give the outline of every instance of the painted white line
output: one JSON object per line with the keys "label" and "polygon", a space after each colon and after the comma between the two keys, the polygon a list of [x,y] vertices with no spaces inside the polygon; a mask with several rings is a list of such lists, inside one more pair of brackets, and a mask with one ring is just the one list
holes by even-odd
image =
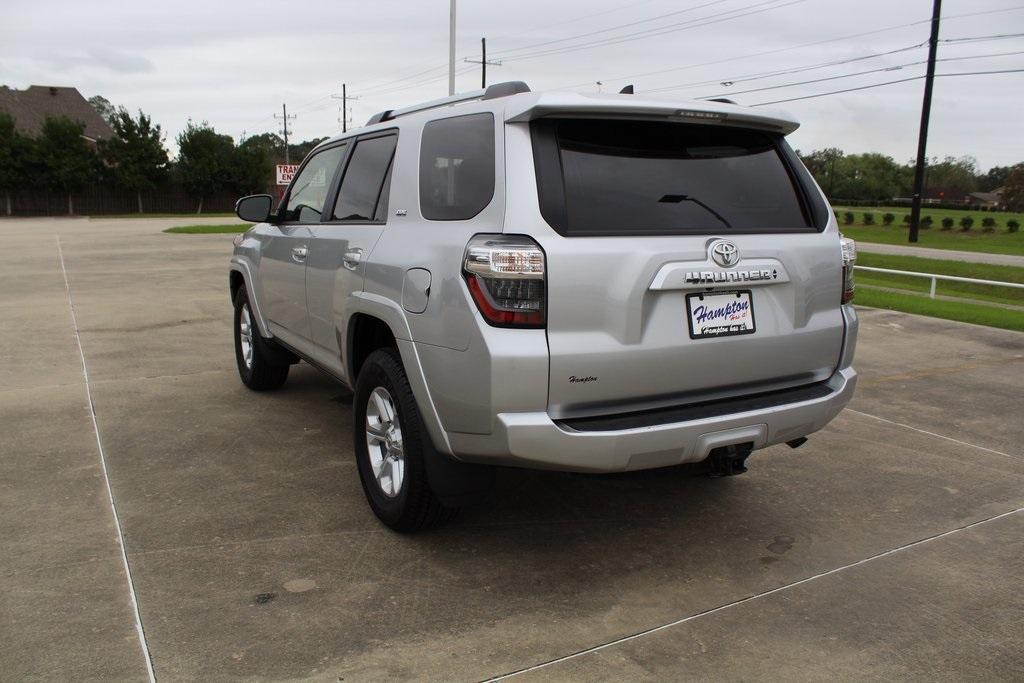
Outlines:
{"label": "painted white line", "polygon": [[1013,515],[1024,512],[1024,507],[1021,507],[902,545],[854,562],[819,573],[794,582],[723,604],[659,626],[648,629],[541,663],[484,680],[484,683],[492,683],[561,663],[617,645],[641,638],[745,603],[761,599],[864,564],[982,525]]}
{"label": "painted white line", "polygon": [[155,683],[156,679],[147,642],[143,628],[134,583],[125,548],[124,538],[111,487],[103,446],[101,441],[95,409],[91,393],[90,380],[81,340],[59,235],[56,235],[57,248],[76,342],[79,351],[89,411],[95,436],[109,502],[115,524],[122,563],[126,576],[137,635],[143,654],[149,681]]}
{"label": "painted white line", "polygon": [[906,424],[897,422],[871,414],[849,408],[846,408],[846,411],[865,416],[879,421],[911,430],[916,432],[980,450],[1010,458],[1016,459],[1020,457],[975,444],[973,444],[950,437],[914,427]]}

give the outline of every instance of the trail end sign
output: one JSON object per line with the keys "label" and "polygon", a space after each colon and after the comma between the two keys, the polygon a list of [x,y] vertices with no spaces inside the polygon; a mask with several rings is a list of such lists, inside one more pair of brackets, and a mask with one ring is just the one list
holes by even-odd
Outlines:
{"label": "trail end sign", "polygon": [[276,184],[285,186],[289,185],[298,169],[300,165],[296,164],[276,164]]}

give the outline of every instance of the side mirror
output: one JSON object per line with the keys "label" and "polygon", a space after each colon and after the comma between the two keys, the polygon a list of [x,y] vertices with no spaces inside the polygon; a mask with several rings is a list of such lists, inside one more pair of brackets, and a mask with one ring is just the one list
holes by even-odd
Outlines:
{"label": "side mirror", "polygon": [[256,223],[260,223],[268,221],[272,210],[273,198],[267,194],[245,196],[237,201],[235,207],[235,213],[241,219],[248,222]]}

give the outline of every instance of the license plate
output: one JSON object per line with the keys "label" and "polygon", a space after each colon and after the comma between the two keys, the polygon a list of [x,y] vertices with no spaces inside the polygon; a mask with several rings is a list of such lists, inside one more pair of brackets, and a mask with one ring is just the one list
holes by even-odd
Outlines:
{"label": "license plate", "polygon": [[698,339],[739,335],[755,333],[755,323],[752,305],[752,295],[750,290],[737,291],[688,294],[686,298],[688,313],[689,334],[692,339]]}

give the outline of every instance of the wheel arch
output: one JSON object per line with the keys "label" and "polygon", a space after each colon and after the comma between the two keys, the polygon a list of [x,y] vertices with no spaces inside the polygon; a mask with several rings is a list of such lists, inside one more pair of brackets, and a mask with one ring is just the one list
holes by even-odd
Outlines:
{"label": "wheel arch", "polygon": [[229,270],[229,291],[233,305],[238,292],[243,286],[247,293],[251,309],[256,319],[257,325],[262,336],[266,338],[272,338],[273,336],[269,329],[259,300],[256,294],[254,283],[254,272],[249,263],[235,255],[232,259]]}
{"label": "wheel arch", "polygon": [[452,455],[451,447],[442,426],[423,372],[422,365],[410,332],[404,309],[394,301],[363,291],[352,298],[349,318],[345,327],[342,361],[351,387],[355,386],[360,365],[370,353],[383,343],[397,349],[428,433],[436,449],[447,455]]}

